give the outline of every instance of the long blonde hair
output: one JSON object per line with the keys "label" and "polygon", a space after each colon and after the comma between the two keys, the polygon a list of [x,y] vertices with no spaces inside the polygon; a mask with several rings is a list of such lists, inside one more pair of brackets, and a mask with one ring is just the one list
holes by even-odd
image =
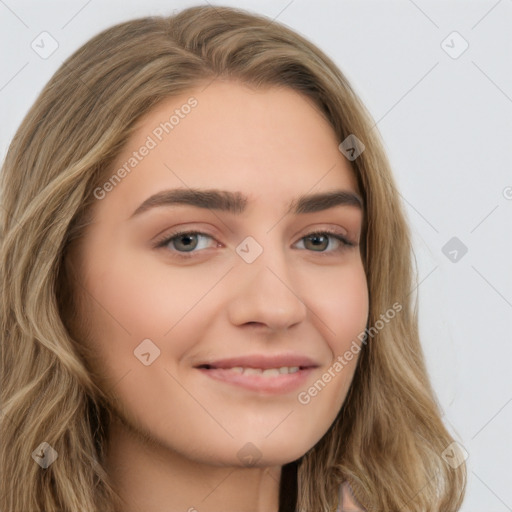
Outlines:
{"label": "long blonde hair", "polygon": [[[299,460],[286,465],[281,488],[281,509],[315,512],[336,510],[340,482],[349,481],[358,500],[370,511],[451,512],[459,509],[465,489],[465,465],[452,469],[440,455],[453,440],[444,426],[426,371],[418,334],[416,306],[410,295],[415,283],[408,228],[387,159],[371,117],[342,73],[325,54],[301,36],[275,22],[231,7],[192,7],[170,17],[148,17],[121,23],[100,33],[75,52],[52,77],[24,119],[9,148],[1,173],[1,390],[0,457],[3,477],[0,484],[0,510],[12,512],[113,512],[120,503],[103,464],[108,410],[102,390],[97,386],[70,326],[79,320],[72,280],[66,269],[69,250],[87,226],[95,188],[106,180],[111,164],[136,127],[138,119],[163,100],[217,77],[231,78],[256,87],[287,86],[310,97],[328,119],[340,142],[353,133],[367,148],[351,164],[364,199],[365,217],[361,248],[370,297],[369,327],[375,325],[392,304],[399,303],[402,309],[396,317],[362,344],[357,368],[348,396],[336,419],[324,437]],[[44,441],[60,454],[56,462],[43,471],[30,455]]]}

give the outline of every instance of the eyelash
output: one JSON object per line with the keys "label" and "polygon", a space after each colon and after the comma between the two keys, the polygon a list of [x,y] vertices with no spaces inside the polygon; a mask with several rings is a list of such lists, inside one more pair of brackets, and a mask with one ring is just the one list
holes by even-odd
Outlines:
{"label": "eyelash", "polygon": [[[300,240],[317,235],[328,235],[340,241],[342,245],[339,249],[330,251],[312,251],[324,256],[337,252],[340,252],[350,247],[354,247],[357,245],[350,241],[342,235],[334,231],[327,229],[320,231],[314,231],[303,236]],[[168,234],[155,242],[154,247],[157,249],[164,249],[169,243],[183,235],[199,235],[214,239],[213,236],[203,232],[190,230],[183,230]],[[173,250],[174,256],[183,259],[190,259],[196,257],[194,253],[201,252],[193,250],[187,253]]]}

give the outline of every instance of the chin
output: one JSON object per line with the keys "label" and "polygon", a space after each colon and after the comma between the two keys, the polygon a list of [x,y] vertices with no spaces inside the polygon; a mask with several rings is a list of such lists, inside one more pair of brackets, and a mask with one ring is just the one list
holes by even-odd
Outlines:
{"label": "chin", "polygon": [[[252,441],[234,439],[226,443],[217,442],[212,440],[210,447],[210,451],[201,453],[199,450],[193,454],[188,454],[182,453],[188,458],[194,460],[199,463],[224,467],[257,467],[259,468],[277,466],[282,466],[300,458],[315,445],[315,442],[305,440],[301,442],[296,439],[290,440],[285,443],[278,439],[271,441],[267,439]],[[216,449],[211,450],[212,446]]]}
{"label": "chin", "polygon": [[274,439],[267,438],[258,443],[245,442],[237,452],[237,466],[244,466],[250,465],[256,467],[277,466],[281,466],[297,460],[315,446],[317,439],[302,439],[291,436],[281,436]]}

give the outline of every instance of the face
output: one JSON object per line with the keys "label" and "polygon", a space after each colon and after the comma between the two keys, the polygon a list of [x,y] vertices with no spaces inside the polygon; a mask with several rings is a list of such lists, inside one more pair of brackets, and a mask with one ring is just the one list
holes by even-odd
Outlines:
{"label": "face", "polygon": [[353,172],[338,148],[339,143],[331,127],[309,99],[286,87],[254,90],[237,83],[217,81],[206,87],[166,100],[146,115],[116,161],[101,190],[95,191],[94,220],[83,237],[77,257],[81,266],[80,281],[87,291],[84,313],[92,331],[88,341],[103,388],[114,396],[112,407],[125,423],[160,445],[162,450],[207,464],[240,466],[245,464],[274,465],[296,460],[317,443],[332,424],[346,396],[357,362],[357,355],[339,362],[366,325],[368,310],[367,284],[359,249],[363,211],[358,204],[359,193]]}

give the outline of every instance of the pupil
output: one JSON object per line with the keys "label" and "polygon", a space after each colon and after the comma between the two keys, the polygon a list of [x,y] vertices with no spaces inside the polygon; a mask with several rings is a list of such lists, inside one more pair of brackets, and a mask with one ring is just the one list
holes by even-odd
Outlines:
{"label": "pupil", "polygon": [[[179,242],[183,244],[185,248],[189,249],[189,250],[194,248],[194,239],[195,235],[182,235],[178,240]],[[185,241],[184,243],[182,242]]]}
{"label": "pupil", "polygon": [[317,247],[320,245],[325,244],[326,239],[325,235],[313,235],[309,237],[312,242],[313,240],[313,244],[316,248]]}

